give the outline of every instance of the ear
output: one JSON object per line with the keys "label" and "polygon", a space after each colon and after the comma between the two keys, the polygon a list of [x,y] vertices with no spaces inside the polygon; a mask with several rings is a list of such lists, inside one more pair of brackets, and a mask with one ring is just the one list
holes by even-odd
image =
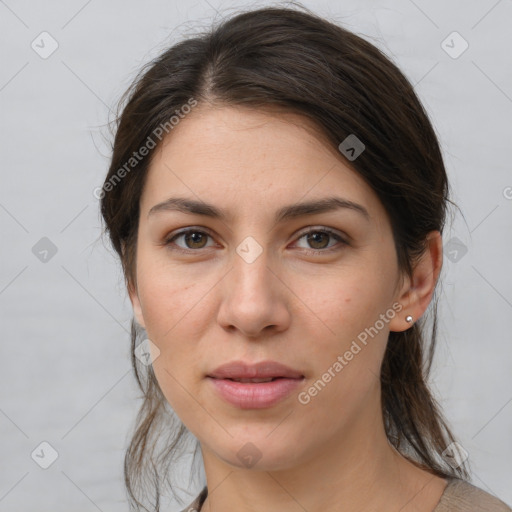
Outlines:
{"label": "ear", "polygon": [[[425,312],[430,302],[442,267],[443,257],[442,235],[438,230],[430,232],[427,236],[427,247],[414,269],[412,279],[407,278],[396,299],[403,307],[399,314],[394,317],[390,323],[390,330],[397,332],[406,330],[412,326]],[[406,317],[410,315],[414,320],[411,322],[407,322]]]}
{"label": "ear", "polygon": [[145,329],[145,324],[143,316],[142,309],[137,291],[133,284],[129,283],[128,286],[128,291],[130,299],[136,320],[139,325]]}

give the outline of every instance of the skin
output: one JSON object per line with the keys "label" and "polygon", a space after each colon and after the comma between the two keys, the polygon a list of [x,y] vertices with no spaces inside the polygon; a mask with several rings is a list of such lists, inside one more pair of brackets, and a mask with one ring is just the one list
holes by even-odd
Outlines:
{"label": "skin", "polygon": [[[209,494],[202,511],[286,511],[332,512],[341,510],[362,511],[432,512],[440,498],[447,482],[409,462],[387,442],[381,415],[379,374],[389,332],[408,330],[407,314],[417,321],[428,307],[442,264],[442,239],[438,230],[429,233],[429,247],[415,269],[413,279],[400,277],[389,219],[375,192],[350,168],[350,162],[325,144],[308,120],[296,115],[200,104],[175,127],[153,159],[141,198],[137,248],[136,284],[130,284],[129,293],[137,322],[145,328],[152,345],[153,368],[161,389],[177,415],[200,442]],[[389,310],[396,313],[307,405],[299,402],[295,392],[272,408],[243,410],[226,402],[217,394],[206,375],[225,362],[239,359],[254,362],[274,359],[302,372],[306,379],[300,390],[308,390],[349,348],[354,339]],[[354,210],[341,209],[274,223],[274,213],[283,205],[336,195],[363,205],[371,215],[369,221]],[[148,216],[150,208],[172,196],[181,196],[214,204],[233,214],[226,221],[169,210]],[[248,235],[254,238],[264,251],[250,264],[235,251]],[[261,456],[251,468],[236,455],[250,441]],[[307,227],[332,229],[349,243],[345,244],[328,235],[308,239],[303,233]],[[165,240],[188,226],[207,234],[192,239],[182,236],[166,247]],[[188,255],[171,248],[189,249]],[[393,303],[403,308],[396,312]]]}

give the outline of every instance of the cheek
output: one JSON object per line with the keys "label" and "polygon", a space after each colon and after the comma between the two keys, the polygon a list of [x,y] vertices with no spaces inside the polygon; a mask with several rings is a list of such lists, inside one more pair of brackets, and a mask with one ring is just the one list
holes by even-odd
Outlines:
{"label": "cheek", "polygon": [[389,308],[388,302],[389,298],[385,291],[385,286],[378,282],[366,283],[361,279],[353,277],[336,283],[331,282],[329,289],[319,290],[323,293],[308,296],[312,309],[322,321],[322,334],[315,337],[310,325],[312,337],[315,341],[311,346],[311,358],[316,361],[314,379],[319,379],[318,387],[325,400],[333,404],[356,404],[361,395],[365,393],[379,375],[381,362],[385,351],[389,330],[388,324],[394,315],[388,315],[387,322],[382,320],[381,314],[385,315]]}
{"label": "cheek", "polygon": [[324,285],[311,289],[311,283],[305,283],[302,296],[305,304],[309,306],[309,316],[312,321],[320,321],[322,335],[318,338],[323,350],[331,345],[338,351],[351,344],[349,342],[367,327],[373,325],[385,303],[385,299],[379,295],[378,283],[367,284],[353,273],[350,277],[345,278],[331,279]]}
{"label": "cheek", "polygon": [[200,309],[201,290],[205,287],[199,284],[203,281],[198,277],[192,278],[188,272],[180,272],[177,267],[172,267],[156,258],[151,258],[142,252],[138,262],[138,284],[139,296],[142,306],[144,319],[148,335],[152,336],[157,345],[162,344],[164,348],[175,336],[175,332],[185,329]]}
{"label": "cheek", "polygon": [[196,339],[201,338],[202,321],[207,315],[200,300],[203,295],[201,286],[170,277],[160,278],[156,272],[150,280],[144,278],[139,284],[139,295],[144,308],[144,316],[148,338],[158,347],[159,355],[153,362],[153,369],[159,386],[167,402],[186,423],[197,421],[197,415],[202,413],[194,407],[197,402],[191,399],[198,394],[194,384],[200,380]]}

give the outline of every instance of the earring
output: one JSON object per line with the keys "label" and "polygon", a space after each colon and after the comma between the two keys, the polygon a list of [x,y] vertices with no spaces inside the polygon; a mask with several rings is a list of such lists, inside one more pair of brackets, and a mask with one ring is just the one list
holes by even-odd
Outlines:
{"label": "earring", "polygon": [[412,315],[411,317],[409,314],[406,318],[406,321],[410,323],[413,321]]}

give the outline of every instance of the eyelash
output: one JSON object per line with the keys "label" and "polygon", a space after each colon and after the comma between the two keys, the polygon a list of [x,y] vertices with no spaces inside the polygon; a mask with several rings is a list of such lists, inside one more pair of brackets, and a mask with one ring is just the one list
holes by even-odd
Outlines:
{"label": "eyelash", "polygon": [[[211,234],[201,229],[193,228],[188,228],[164,240],[163,245],[168,247],[171,250],[187,254],[196,253],[202,250],[200,249],[184,249],[176,245],[172,247],[174,240],[189,233],[198,233],[206,235],[213,238]],[[297,240],[299,240],[312,233],[325,233],[337,239],[341,246],[349,245],[339,234],[328,228],[312,228],[305,232],[301,233]],[[313,249],[302,249],[311,255],[326,254],[329,254],[341,248],[335,246],[330,248],[317,250]]]}

